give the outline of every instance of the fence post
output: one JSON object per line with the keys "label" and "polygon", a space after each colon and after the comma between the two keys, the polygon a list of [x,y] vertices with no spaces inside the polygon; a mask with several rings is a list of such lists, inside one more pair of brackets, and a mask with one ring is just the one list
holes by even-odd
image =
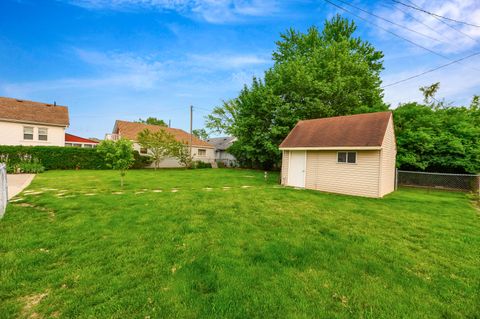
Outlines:
{"label": "fence post", "polygon": [[2,218],[6,210],[6,208],[8,201],[8,189],[7,180],[6,169],[6,165],[2,163],[0,163],[0,218]]}
{"label": "fence post", "polygon": [[398,188],[398,168],[395,168],[395,190],[399,189]]}

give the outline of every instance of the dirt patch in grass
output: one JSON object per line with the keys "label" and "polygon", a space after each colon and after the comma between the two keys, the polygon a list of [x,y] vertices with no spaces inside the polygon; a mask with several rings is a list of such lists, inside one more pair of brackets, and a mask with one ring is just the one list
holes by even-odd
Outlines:
{"label": "dirt patch in grass", "polygon": [[34,309],[44,298],[48,296],[49,291],[47,290],[42,293],[35,294],[27,296],[21,298],[21,301],[24,305],[21,312],[21,317],[24,318],[43,318],[43,316],[35,312]]}

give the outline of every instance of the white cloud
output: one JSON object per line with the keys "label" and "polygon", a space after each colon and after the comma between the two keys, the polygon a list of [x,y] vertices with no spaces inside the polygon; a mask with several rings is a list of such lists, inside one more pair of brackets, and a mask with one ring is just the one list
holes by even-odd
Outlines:
{"label": "white cloud", "polygon": [[[480,28],[459,24],[449,21],[443,23],[433,16],[401,5],[391,2],[387,4],[378,5],[375,12],[380,16],[397,23],[408,28],[427,35],[432,38],[428,38],[382,20],[377,20],[376,23],[381,24],[383,27],[424,46],[431,49],[445,53],[452,53],[465,52],[477,46],[480,40]],[[476,0],[445,0],[437,1],[415,0],[414,4],[428,11],[450,18],[473,23],[480,21],[480,2]],[[459,30],[458,32],[447,25],[448,24]],[[391,37],[391,35],[384,33],[384,35]],[[437,39],[441,41],[433,40]]]}
{"label": "white cloud", "polygon": [[[87,76],[77,77],[69,77],[51,80],[44,80],[25,82],[0,84],[0,93],[9,96],[27,96],[34,92],[52,91],[74,89],[121,89],[139,91],[153,90],[165,84],[184,81],[204,82],[206,78],[212,81],[220,81],[219,79],[231,76],[240,72],[256,73],[251,69],[271,62],[265,56],[253,54],[229,54],[223,53],[201,54],[189,54],[183,57],[178,57],[177,61],[161,60],[157,55],[145,55],[141,56],[123,52],[103,52],[78,48],[73,48],[69,52],[73,53],[91,74]],[[238,86],[238,78],[233,77],[230,83],[221,83],[225,85]],[[221,72],[214,79],[209,75],[213,72]],[[220,83],[211,83],[212,87],[216,87]]]}
{"label": "white cloud", "polygon": [[277,0],[63,0],[74,5],[93,10],[118,10],[122,11],[129,10],[145,9],[168,10],[175,11],[181,14],[198,16],[206,21],[213,23],[221,23],[239,21],[246,17],[253,17],[268,16],[274,14],[278,9]]}
{"label": "white cloud", "polygon": [[203,55],[193,54],[189,55],[188,59],[191,64],[201,67],[209,69],[236,69],[268,64],[272,61],[266,56],[257,55],[253,54],[224,54],[215,53],[211,54],[207,54]]}

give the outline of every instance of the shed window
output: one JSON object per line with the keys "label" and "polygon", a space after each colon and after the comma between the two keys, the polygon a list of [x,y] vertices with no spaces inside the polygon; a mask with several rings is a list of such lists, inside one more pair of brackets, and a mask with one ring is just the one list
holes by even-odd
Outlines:
{"label": "shed window", "polygon": [[24,127],[23,130],[23,136],[24,140],[33,140],[33,134],[34,128],[32,127]]}
{"label": "shed window", "polygon": [[43,141],[47,141],[48,139],[48,129],[46,128],[38,128],[38,140]]}
{"label": "shed window", "polygon": [[357,153],[355,152],[338,152],[337,155],[337,162],[340,163],[345,163],[354,164],[356,163]]}
{"label": "shed window", "polygon": [[206,150],[204,149],[198,149],[198,156],[206,156]]}

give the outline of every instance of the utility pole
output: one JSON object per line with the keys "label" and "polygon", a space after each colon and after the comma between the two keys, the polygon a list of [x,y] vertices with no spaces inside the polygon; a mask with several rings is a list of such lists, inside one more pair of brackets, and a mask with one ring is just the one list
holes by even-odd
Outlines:
{"label": "utility pole", "polygon": [[171,120],[169,118],[169,122],[168,126],[170,129],[171,125]]}
{"label": "utility pole", "polygon": [[190,158],[192,158],[192,152],[193,134],[193,105],[190,105],[190,146],[189,144],[190,150]]}

